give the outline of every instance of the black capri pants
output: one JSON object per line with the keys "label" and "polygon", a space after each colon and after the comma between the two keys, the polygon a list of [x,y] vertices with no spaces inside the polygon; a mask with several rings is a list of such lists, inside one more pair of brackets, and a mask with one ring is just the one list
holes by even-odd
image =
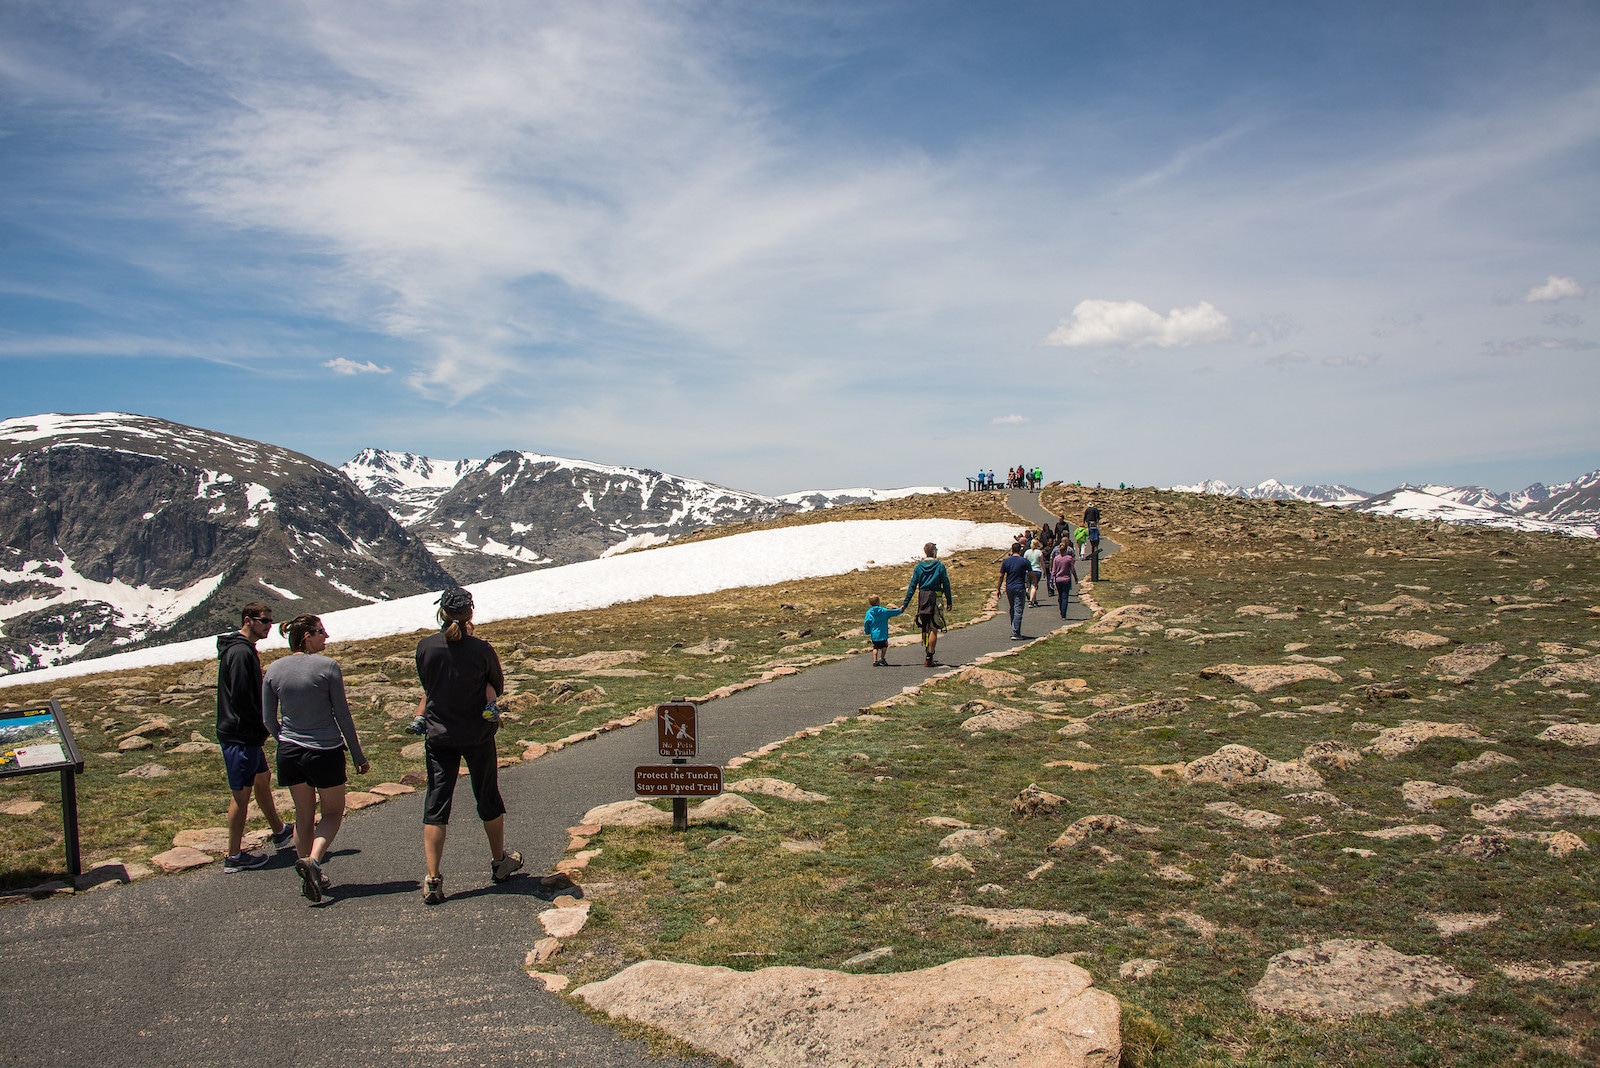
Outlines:
{"label": "black capri pants", "polygon": [[462,759],[466,762],[479,819],[486,822],[503,815],[506,810],[497,782],[497,751],[493,737],[477,745],[460,748],[445,746],[428,739],[425,745],[427,773],[424,825],[447,825],[450,819],[454,792]]}

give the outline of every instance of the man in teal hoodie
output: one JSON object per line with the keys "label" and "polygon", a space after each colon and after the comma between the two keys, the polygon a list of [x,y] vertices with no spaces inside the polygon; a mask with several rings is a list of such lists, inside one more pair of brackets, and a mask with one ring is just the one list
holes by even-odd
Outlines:
{"label": "man in teal hoodie", "polygon": [[901,607],[903,611],[915,595],[918,599],[916,618],[921,629],[925,653],[925,666],[933,667],[938,632],[945,624],[943,611],[939,608],[938,597],[942,593],[946,608],[953,607],[951,586],[946,566],[937,559],[937,545],[931,542],[924,545],[925,559],[916,563]]}

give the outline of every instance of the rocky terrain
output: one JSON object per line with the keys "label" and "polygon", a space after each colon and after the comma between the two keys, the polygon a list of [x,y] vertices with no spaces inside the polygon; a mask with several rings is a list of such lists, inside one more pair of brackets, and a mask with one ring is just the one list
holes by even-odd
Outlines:
{"label": "rocky terrain", "polygon": [[265,600],[284,619],[301,603],[327,610],[422,592],[450,581],[423,545],[336,469],[282,448],[147,417],[102,412],[97,415],[49,415],[0,421],[0,674],[112,652],[149,640],[177,640],[237,626],[237,606],[251,600]]}
{"label": "rocky terrain", "polygon": [[797,507],[779,500],[651,470],[620,467],[527,452],[505,451],[484,460],[445,461],[369,448],[347,462],[342,471],[425,542],[447,572],[464,583],[595,558],[624,548],[660,543],[683,533],[725,523],[772,518]]}

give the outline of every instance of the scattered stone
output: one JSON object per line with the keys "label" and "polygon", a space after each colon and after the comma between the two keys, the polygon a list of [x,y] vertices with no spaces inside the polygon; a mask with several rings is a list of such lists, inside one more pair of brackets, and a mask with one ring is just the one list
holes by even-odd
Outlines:
{"label": "scattered stone", "polygon": [[1034,683],[1028,687],[1028,691],[1047,698],[1076,696],[1081,694],[1089,688],[1086,680],[1078,677],[1068,679],[1049,679]]}
{"label": "scattered stone", "polygon": [[751,972],[657,961],[638,962],[609,979],[574,991],[592,1008],[664,1030],[688,1044],[746,1066],[805,1065],[834,1068],[885,1065],[968,1065],[979,1068],[1021,1064],[1112,1068],[1120,1058],[1120,1005],[1114,997],[1093,987],[1089,973],[1066,960],[1015,956],[996,958],[966,958],[921,971],[863,975],[796,967],[767,968]]}
{"label": "scattered stone", "polygon": [[1311,791],[1285,795],[1284,799],[1299,804],[1307,804],[1325,806],[1346,810],[1351,807],[1333,794],[1323,791]]}
{"label": "scattered stone", "polygon": [[1539,681],[1543,685],[1548,687],[1563,683],[1600,683],[1600,656],[1594,656],[1581,660],[1558,664],[1546,664],[1535,668],[1519,677],[1521,681]]}
{"label": "scattered stone", "polygon": [[1246,689],[1258,694],[1307,681],[1343,682],[1343,677],[1323,665],[1308,664],[1251,666],[1236,664],[1220,664],[1202,669],[1199,673],[1202,678],[1225,678]]}
{"label": "scattered stone", "polygon": [[1031,783],[1014,798],[1011,811],[1014,818],[1025,820],[1034,816],[1054,814],[1065,799],[1058,795],[1045,791],[1035,783]]}
{"label": "scattered stone", "polygon": [[1542,960],[1526,962],[1510,962],[1497,966],[1497,970],[1507,978],[1517,982],[1547,981],[1572,984],[1581,982],[1600,967],[1600,961],[1588,960],[1575,960],[1558,963]]}
{"label": "scattered stone", "polygon": [[1423,1004],[1445,995],[1465,995],[1475,984],[1436,956],[1406,956],[1377,940],[1335,939],[1277,954],[1269,961],[1264,976],[1250,992],[1250,1002],[1263,1011],[1322,1018],[1335,1018],[1368,1013],[1385,1012]]}
{"label": "scattered stone", "polygon": [[1147,958],[1138,958],[1123,963],[1119,968],[1119,977],[1126,981],[1138,982],[1150,978],[1163,968],[1163,961]]}
{"label": "scattered stone", "polygon": [[990,930],[1005,930],[1087,925],[1092,923],[1087,917],[1062,911],[1027,909],[1013,909],[958,905],[949,907],[949,915],[982,920]]}
{"label": "scattered stone", "polygon": [[380,783],[373,786],[369,792],[391,798],[415,792],[415,787],[398,783]]}
{"label": "scattered stone", "polygon": [[1538,740],[1558,742],[1569,747],[1584,747],[1600,745],[1600,724],[1580,723],[1553,724],[1538,735]]}
{"label": "scattered stone", "polygon": [[1090,728],[1086,722],[1078,721],[1068,723],[1057,729],[1055,733],[1059,736],[1064,737],[1075,737],[1088,732]]}
{"label": "scattered stone", "polygon": [[1502,914],[1498,911],[1491,913],[1423,913],[1421,919],[1434,925],[1438,930],[1441,937],[1448,938],[1463,932],[1484,927],[1497,922],[1502,918]]}
{"label": "scattered stone", "polygon": [[1268,811],[1247,809],[1232,801],[1220,801],[1205,804],[1205,810],[1239,822],[1254,830],[1270,830],[1278,827],[1284,822],[1282,817]]}
{"label": "scattered stone", "polygon": [[1406,700],[1412,698],[1412,691],[1407,687],[1398,683],[1379,683],[1375,682],[1361,688],[1360,693],[1369,700]]}
{"label": "scattered stone", "polygon": [[1469,741],[1488,741],[1471,726],[1465,723],[1444,723],[1415,720],[1405,720],[1397,727],[1381,730],[1376,738],[1363,751],[1392,760],[1417,748],[1427,741],[1438,738],[1445,738]]}
{"label": "scattered stone", "polygon": [[1167,865],[1155,868],[1151,874],[1158,878],[1168,881],[1179,882],[1196,882],[1196,877],[1180,867],[1173,865]]}
{"label": "scattered stone", "polygon": [[858,967],[893,955],[895,949],[891,946],[882,946],[854,955],[841,963],[841,967]]}
{"label": "scattered stone", "polygon": [[121,735],[119,739],[127,739],[137,736],[162,735],[170,734],[173,728],[171,722],[164,717],[155,716],[148,718],[140,724]]}
{"label": "scattered stone", "polygon": [[958,681],[990,690],[1018,687],[1026,681],[1024,676],[1009,672],[974,666],[969,666],[958,672],[955,677]]}
{"label": "scattered stone", "polygon": [[566,658],[552,659],[540,659],[525,661],[521,667],[525,670],[538,673],[565,672],[581,672],[612,668],[646,659],[647,653],[635,650],[609,650],[592,652]]}
{"label": "scattered stone", "polygon": [[549,960],[561,951],[562,943],[558,938],[548,936],[537,941],[532,949],[525,958],[524,967],[529,967]]}
{"label": "scattered stone", "polygon": [[399,781],[401,785],[420,786],[425,786],[427,781],[425,772],[410,770],[402,774]]}
{"label": "scattered stone", "polygon": [[1237,744],[1222,745],[1214,754],[1189,762],[1182,773],[1187,783],[1215,783],[1230,786],[1247,783],[1264,783],[1292,788],[1317,789],[1325,784],[1317,772],[1297,761],[1281,762],[1271,760],[1256,750]]}
{"label": "scattered stone", "polygon": [[802,839],[796,840],[786,839],[779,843],[780,848],[785,851],[799,853],[819,853],[824,851],[823,842],[809,839]]}
{"label": "scattered stone", "polygon": [[155,779],[171,775],[172,770],[158,763],[142,764],[118,775],[123,778]]}
{"label": "scattered stone", "polygon": [[172,873],[184,871],[211,863],[215,859],[211,855],[190,847],[180,846],[156,855],[150,858],[151,864],[165,872]]}
{"label": "scattered stone", "polygon": [[1505,765],[1514,765],[1519,763],[1516,759],[1493,750],[1486,750],[1477,757],[1468,761],[1462,761],[1452,766],[1451,775],[1463,775],[1474,774]]}
{"label": "scattered stone", "polygon": [[543,973],[529,970],[527,974],[532,978],[541,982],[547,992],[558,993],[564,990],[569,986],[571,981],[569,977],[558,973]]}
{"label": "scattered stone", "polygon": [[958,871],[970,873],[975,871],[974,867],[964,855],[959,852],[935,857],[930,862],[930,866],[936,870],[945,871]]}
{"label": "scattered stone", "polygon": [[1161,698],[1140,703],[1125,705],[1096,712],[1087,717],[1090,721],[1099,720],[1143,720],[1163,718],[1188,713],[1188,704],[1181,699]]}
{"label": "scattered stone", "polygon": [[1295,874],[1295,869],[1274,857],[1259,858],[1233,852],[1228,859],[1228,865],[1231,870],[1259,874]]}
{"label": "scattered stone", "polygon": [[1402,617],[1409,616],[1418,612],[1428,612],[1432,610],[1432,605],[1418,598],[1405,594],[1401,594],[1384,603],[1371,605],[1359,605],[1360,611],[1371,613],[1391,613]]}
{"label": "scattered stone", "polygon": [[1013,709],[998,707],[993,707],[989,710],[966,719],[960,726],[969,732],[988,731],[1005,731],[1014,730],[1034,722],[1035,718],[1031,713]]}
{"label": "scattered stone", "polygon": [[963,829],[971,827],[970,823],[951,817],[939,816],[923,817],[916,822],[920,825],[930,826],[948,829]]}
{"label": "scattered stone", "polygon": [[1176,778],[1182,778],[1187,766],[1184,762],[1155,765],[1134,765],[1139,769],[1147,772],[1159,778],[1170,775]]}
{"label": "scattered stone", "polygon": [[1375,850],[1355,847],[1342,847],[1341,852],[1354,855],[1364,859],[1373,857],[1375,854]]}
{"label": "scattered stone", "polygon": [[791,783],[780,779],[763,777],[746,779],[727,784],[724,789],[738,793],[753,793],[789,801],[807,803],[826,802],[831,799],[826,795],[807,791]]}
{"label": "scattered stone", "polygon": [[228,829],[224,827],[182,830],[173,836],[172,843],[174,847],[186,847],[212,853],[225,853],[228,845]]}
{"label": "scattered stone", "polygon": [[220,753],[220,744],[200,740],[192,740],[180,744],[169,749],[168,753],[184,755],[194,755]]}
{"label": "scattered stone", "polygon": [[1299,654],[1292,654],[1285,657],[1286,662],[1297,664],[1314,663],[1329,666],[1345,663],[1345,658],[1337,655],[1331,655],[1319,657],[1309,657]]}
{"label": "scattered stone", "polygon": [[1383,633],[1383,637],[1390,641],[1413,649],[1422,650],[1444,646],[1450,644],[1451,638],[1423,631],[1412,630],[1406,631],[1395,630]]}
{"label": "scattered stone", "polygon": [[1149,604],[1129,604],[1112,609],[1086,628],[1087,633],[1100,634],[1107,634],[1124,627],[1135,627],[1142,623],[1154,623],[1164,614],[1161,609]]}
{"label": "scattered stone", "polygon": [[0,813],[13,816],[29,816],[36,812],[44,806],[44,802],[33,800],[13,800],[0,805]]}
{"label": "scattered stone", "polygon": [[1588,852],[1588,847],[1581,837],[1571,831],[1559,830],[1548,839],[1547,846],[1547,851],[1550,855],[1559,859],[1565,859],[1579,852]]}
{"label": "scattered stone", "polygon": [[347,791],[345,798],[346,812],[357,811],[385,803],[389,797],[375,793],[364,791]]}
{"label": "scattered stone", "polygon": [[1302,753],[1301,762],[1307,765],[1328,767],[1343,771],[1363,760],[1360,753],[1346,743],[1335,741],[1322,741],[1307,746]]}
{"label": "scattered stone", "polygon": [[707,851],[715,852],[724,849],[737,843],[746,840],[744,836],[736,834],[727,834],[719,837],[707,843],[703,848]]}
{"label": "scattered stone", "polygon": [[998,828],[971,828],[954,831],[939,842],[939,848],[946,851],[959,851],[965,849],[977,849],[988,848],[1007,836],[1008,832]]}
{"label": "scattered stone", "polygon": [[151,748],[154,743],[148,739],[142,736],[135,735],[121,740],[118,744],[118,752],[128,752]]}
{"label": "scattered stone", "polygon": [[762,810],[740,794],[734,793],[723,793],[689,808],[689,816],[701,819],[716,819],[763,814]]}
{"label": "scattered stone", "polygon": [[1065,852],[1095,836],[1111,834],[1149,834],[1158,833],[1158,828],[1136,825],[1120,816],[1108,814],[1093,814],[1076,819],[1047,849],[1054,852]]}
{"label": "scattered stone", "polygon": [[1116,644],[1091,644],[1080,645],[1080,653],[1087,655],[1147,655],[1147,651],[1142,648]]}
{"label": "scattered stone", "polygon": [[1344,714],[1349,710],[1338,702],[1329,702],[1312,705],[1302,705],[1301,710],[1305,713],[1324,715]]}
{"label": "scattered stone", "polygon": [[641,801],[635,800],[625,800],[595,807],[585,813],[580,822],[587,825],[632,827],[671,822],[671,814]]}
{"label": "scattered stone", "polygon": [[1508,853],[1511,848],[1511,838],[1492,830],[1486,833],[1465,835],[1457,842],[1448,844],[1440,848],[1439,853],[1447,855],[1454,855],[1481,860],[1488,859]]}
{"label": "scattered stone", "polygon": [[1557,783],[1549,786],[1531,789],[1513,798],[1503,800],[1491,806],[1474,806],[1472,816],[1483,822],[1499,822],[1518,817],[1545,820],[1552,820],[1575,816],[1589,818],[1600,817],[1600,795],[1584,790]]}
{"label": "scattered stone", "polygon": [[1245,605],[1235,609],[1235,614],[1241,616],[1262,616],[1275,614],[1280,611],[1279,607],[1267,605]]}
{"label": "scattered stone", "polygon": [[1003,886],[993,883],[987,883],[978,887],[978,893],[985,893],[1003,895],[1008,892]]}
{"label": "scattered stone", "polygon": [[418,760],[423,759],[425,752],[425,742],[419,741],[404,745],[400,751],[401,758],[407,760]]}
{"label": "scattered stone", "polygon": [[1415,811],[1433,811],[1437,802],[1444,799],[1478,800],[1483,795],[1471,793],[1455,786],[1443,785],[1426,781],[1408,781],[1400,787],[1402,798],[1407,807]]}
{"label": "scattered stone", "polygon": [[1391,840],[1409,837],[1424,836],[1438,842],[1449,833],[1444,827],[1437,825],[1420,825],[1408,824],[1359,833],[1364,837],[1385,840]]}
{"label": "scattered stone", "polygon": [[587,922],[590,906],[587,901],[576,903],[575,907],[556,907],[538,913],[539,922],[548,936],[559,939],[572,937],[578,934]]}
{"label": "scattered stone", "polygon": [[1043,765],[1047,768],[1057,768],[1064,767],[1070,770],[1082,772],[1097,770],[1103,767],[1103,764],[1066,759],[1047,762]]}
{"label": "scattered stone", "polygon": [[1468,678],[1498,663],[1504,657],[1504,647],[1498,643],[1472,643],[1463,645],[1451,653],[1431,658],[1428,663],[1428,671],[1437,675]]}
{"label": "scattered stone", "polygon": [[1175,919],[1192,929],[1204,939],[1211,939],[1222,930],[1219,925],[1208,920],[1197,913],[1185,911],[1163,913],[1160,919]]}
{"label": "scattered stone", "polygon": [[1049,871],[1055,866],[1054,861],[1046,860],[1041,864],[1028,872],[1025,877],[1031,881],[1035,880],[1041,875]]}

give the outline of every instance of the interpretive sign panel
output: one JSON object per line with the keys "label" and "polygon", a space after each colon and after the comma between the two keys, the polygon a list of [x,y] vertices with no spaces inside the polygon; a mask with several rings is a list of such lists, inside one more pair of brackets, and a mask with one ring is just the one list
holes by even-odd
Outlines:
{"label": "interpretive sign panel", "polygon": [[718,765],[637,765],[634,772],[634,790],[637,795],[659,797],[696,797],[715,796],[722,793],[722,770]]}
{"label": "interpretive sign panel", "polygon": [[81,772],[83,764],[72,738],[70,729],[57,703],[53,701],[47,706],[0,711],[0,777],[57,770],[68,768]]}
{"label": "interpretive sign panel", "polygon": [[694,704],[683,702],[669,702],[656,705],[656,719],[658,730],[658,751],[660,756],[671,758],[689,758],[697,755],[697,709]]}

